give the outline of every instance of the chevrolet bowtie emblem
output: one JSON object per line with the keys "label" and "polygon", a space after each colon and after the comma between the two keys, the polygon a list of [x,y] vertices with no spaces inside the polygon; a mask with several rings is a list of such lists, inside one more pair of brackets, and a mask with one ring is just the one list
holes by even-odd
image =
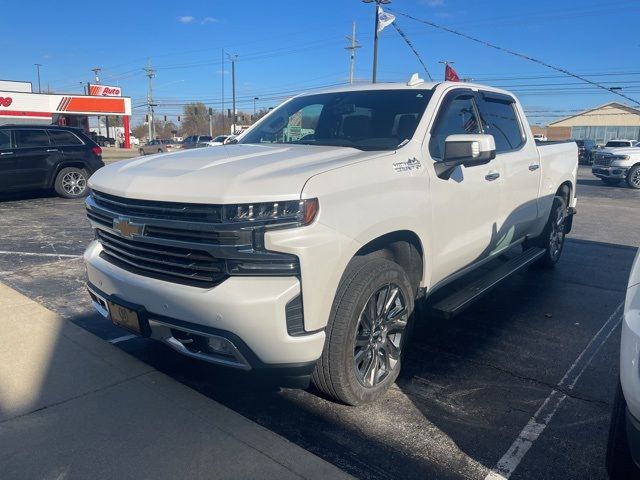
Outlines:
{"label": "chevrolet bowtie emblem", "polygon": [[131,238],[135,236],[139,236],[143,235],[144,229],[144,225],[142,224],[132,223],[129,219],[125,218],[117,218],[113,220],[113,229],[120,233],[123,237],[127,238]]}

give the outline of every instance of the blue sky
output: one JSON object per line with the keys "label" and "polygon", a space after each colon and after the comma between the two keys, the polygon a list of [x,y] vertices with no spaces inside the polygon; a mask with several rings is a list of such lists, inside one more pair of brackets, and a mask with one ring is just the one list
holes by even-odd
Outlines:
{"label": "blue sky", "polygon": [[[80,82],[92,80],[91,67],[102,67],[101,83],[121,86],[136,107],[145,103],[147,83],[142,69],[150,57],[157,74],[154,83],[158,114],[175,118],[185,101],[202,100],[215,108],[220,108],[222,76],[225,80],[225,97],[228,108],[231,95],[230,64],[221,62],[222,49],[237,56],[237,93],[239,108],[251,112],[256,95],[258,108],[276,105],[283,96],[314,87],[345,82],[348,76],[348,53],[345,48],[352,21],[357,22],[357,36],[363,46],[357,51],[356,78],[365,82],[371,77],[373,5],[356,0],[325,0],[321,2],[183,0],[179,2],[111,0],[107,2],[3,0],[3,33],[0,44],[5,55],[2,78],[36,82],[35,63],[42,63],[42,85],[61,92],[81,92]],[[394,0],[389,8],[444,25],[584,75],[608,86],[619,86],[631,97],[640,98],[639,36],[640,4],[637,0],[541,0],[534,2],[495,0]],[[440,60],[452,60],[460,76],[514,90],[529,112],[531,123],[539,123],[618,98],[614,95],[584,85],[557,72],[398,16],[398,23],[417,48],[436,80],[442,79],[443,69]],[[412,72],[425,72],[393,27],[387,27],[380,39],[378,76],[381,81],[406,81]],[[133,111],[144,114],[144,106]]]}

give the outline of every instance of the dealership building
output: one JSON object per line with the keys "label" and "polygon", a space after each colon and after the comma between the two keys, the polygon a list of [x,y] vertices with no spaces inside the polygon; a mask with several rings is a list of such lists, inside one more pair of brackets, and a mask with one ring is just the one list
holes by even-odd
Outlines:
{"label": "dealership building", "polygon": [[640,110],[617,102],[611,102],[550,123],[546,130],[548,140],[577,139],[588,139],[593,140],[598,144],[604,144],[611,139],[619,139],[640,140]]}
{"label": "dealership building", "polygon": [[122,96],[122,91],[120,87],[93,84],[88,86],[88,95],[68,94],[34,93],[30,82],[24,82],[0,80],[0,125],[7,124],[53,124],[81,128],[89,132],[89,117],[112,116],[122,117],[124,132],[122,140],[125,148],[130,148],[130,132],[131,98]]}

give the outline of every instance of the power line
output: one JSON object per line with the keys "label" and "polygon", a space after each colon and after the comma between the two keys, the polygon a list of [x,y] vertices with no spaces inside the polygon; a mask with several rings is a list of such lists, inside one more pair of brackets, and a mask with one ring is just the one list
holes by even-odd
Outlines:
{"label": "power line", "polygon": [[409,14],[392,10],[397,14],[413,20],[467,39],[483,45],[509,54],[529,61],[533,62],[575,78],[601,89],[608,91],[609,93],[617,95],[630,101],[637,105],[640,105],[640,101],[593,81],[560,67],[555,66],[540,60],[504,47],[499,46],[489,42],[479,39],[458,31],[435,23],[427,20],[419,19]]}
{"label": "power line", "polygon": [[420,56],[418,52],[415,48],[410,40],[406,35],[400,28],[395,20],[392,24],[398,33],[401,37],[406,43],[415,55],[427,74],[430,81],[434,81],[427,67]]}

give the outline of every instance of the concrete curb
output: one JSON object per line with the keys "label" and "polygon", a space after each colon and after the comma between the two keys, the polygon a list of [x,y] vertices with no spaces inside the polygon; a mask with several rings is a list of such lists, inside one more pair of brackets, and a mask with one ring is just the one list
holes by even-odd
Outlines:
{"label": "concrete curb", "polygon": [[0,283],[0,321],[8,335],[0,352],[0,469],[3,479],[42,478],[278,478],[332,479],[352,478],[333,465],[206,397],[177,382],[77,326],[64,320],[32,300]]}

